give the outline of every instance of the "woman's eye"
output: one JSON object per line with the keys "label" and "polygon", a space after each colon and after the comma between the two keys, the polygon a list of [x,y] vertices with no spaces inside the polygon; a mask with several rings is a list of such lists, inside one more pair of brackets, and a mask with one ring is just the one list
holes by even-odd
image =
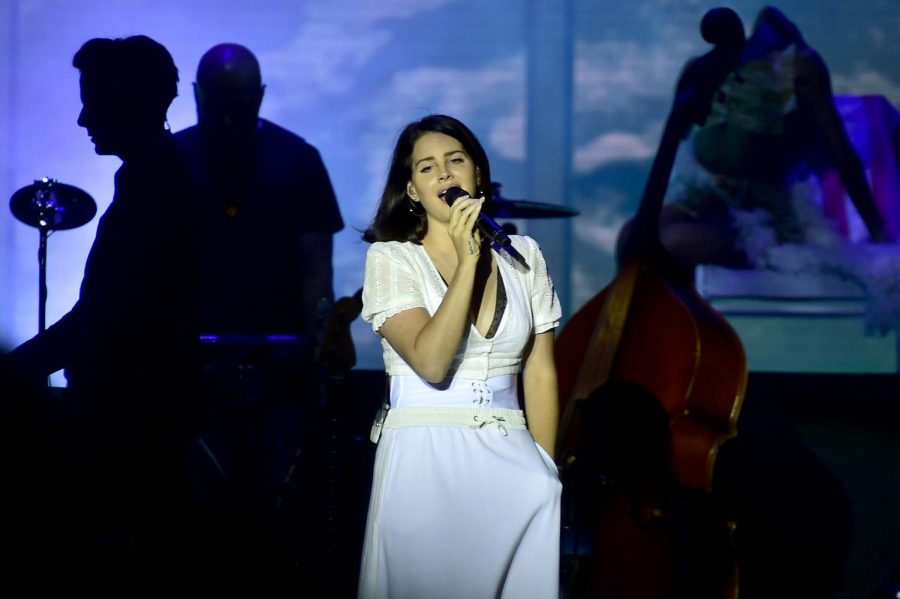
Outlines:
{"label": "woman's eye", "polygon": [[451,164],[460,164],[466,161],[461,157],[455,157],[450,160]]}
{"label": "woman's eye", "polygon": [[431,172],[434,168],[434,166],[430,165],[426,166],[424,166],[420,169],[419,173],[426,173]]}

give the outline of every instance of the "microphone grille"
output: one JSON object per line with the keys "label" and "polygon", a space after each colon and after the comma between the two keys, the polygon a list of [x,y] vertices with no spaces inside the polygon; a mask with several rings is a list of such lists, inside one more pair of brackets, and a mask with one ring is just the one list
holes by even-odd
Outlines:
{"label": "microphone grille", "polygon": [[470,195],[467,191],[458,186],[454,186],[449,188],[444,192],[443,197],[444,201],[450,206],[458,199],[465,196]]}

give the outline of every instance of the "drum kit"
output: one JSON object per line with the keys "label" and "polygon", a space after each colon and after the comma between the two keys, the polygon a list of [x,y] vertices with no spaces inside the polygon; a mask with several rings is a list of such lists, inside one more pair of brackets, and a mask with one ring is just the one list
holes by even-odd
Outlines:
{"label": "drum kit", "polygon": [[46,274],[47,240],[52,232],[77,228],[89,222],[97,213],[97,205],[89,194],[74,186],[60,183],[56,180],[45,177],[37,180],[15,192],[10,199],[10,209],[15,218],[27,225],[38,229],[39,235],[38,261],[39,265],[39,333],[46,329],[46,305],[47,297]]}
{"label": "drum kit", "polygon": [[543,219],[548,218],[571,217],[578,215],[578,211],[563,205],[505,198],[501,195],[500,190],[502,186],[500,182],[492,182],[493,192],[492,201],[494,209],[494,216],[503,219]]}
{"label": "drum kit", "polygon": [[[16,219],[27,225],[38,229],[39,235],[38,261],[39,265],[39,333],[46,329],[46,305],[47,297],[46,274],[47,240],[52,232],[77,228],[91,221],[97,213],[97,204],[88,193],[76,187],[46,177],[37,180],[15,192],[10,199],[10,210]],[[539,219],[577,216],[578,211],[562,205],[505,198],[500,193],[501,183],[493,182],[494,217],[502,219]]]}
{"label": "drum kit", "polygon": [[[342,468],[358,468],[364,461],[352,421],[344,425],[346,405],[318,396],[335,394],[342,370],[334,367],[341,357],[319,355],[316,365],[332,376],[320,386],[318,371],[312,371],[311,344],[304,338],[282,335],[241,336],[209,334],[200,336],[202,360],[201,384],[210,401],[197,442],[199,450],[192,475],[204,493],[219,494],[226,479],[233,485],[255,489],[262,470],[256,458],[260,450],[253,445],[261,433],[276,439],[265,455],[274,470],[262,476],[267,481],[274,476],[274,498],[258,490],[260,501],[271,508],[285,530],[300,529],[289,514],[305,514],[314,509],[329,513],[328,521],[322,520],[329,547],[343,547],[341,515],[356,506],[346,506],[335,499],[359,491],[353,485],[339,493],[347,479],[339,474]],[[16,219],[39,231],[39,332],[45,331],[47,239],[52,232],[77,228],[94,219],[98,205],[84,190],[45,177],[13,193],[9,208]],[[493,183],[494,216],[498,219],[538,219],[575,216],[578,212],[564,206],[501,197],[499,183]],[[323,499],[312,499],[297,482],[297,472],[318,481],[331,491]],[[342,314],[347,340],[352,353],[349,325],[362,303],[356,297],[351,310],[339,302],[332,314]],[[311,433],[294,429],[299,421],[309,428],[310,418],[325,423]],[[242,496],[227,498],[242,510],[256,509]],[[297,380],[311,381],[311,389],[297,392]],[[304,519],[301,538],[309,538],[309,524]],[[296,403],[296,398],[320,398],[312,403]],[[345,369],[355,364],[355,354],[351,355]],[[304,546],[289,551],[303,555]],[[325,337],[323,344],[339,345]],[[292,532],[285,537],[297,543]]]}

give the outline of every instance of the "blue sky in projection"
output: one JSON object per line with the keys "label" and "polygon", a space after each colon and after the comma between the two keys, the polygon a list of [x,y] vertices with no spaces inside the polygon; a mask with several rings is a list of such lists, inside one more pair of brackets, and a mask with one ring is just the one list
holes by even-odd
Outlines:
{"label": "blue sky in projection", "polygon": [[[361,285],[365,250],[356,230],[365,226],[377,200],[394,138],[403,124],[428,112],[447,112],[468,122],[487,146],[496,180],[503,183],[504,196],[573,205],[582,215],[568,222],[572,233],[571,288],[561,290],[576,308],[607,283],[613,271],[611,252],[618,228],[634,212],[671,100],[671,91],[684,60],[707,49],[698,32],[699,18],[716,3],[684,0],[649,0],[628,3],[600,0],[572,1],[573,91],[539,87],[544,94],[564,93],[573,106],[571,197],[528,198],[526,146],[529,1],[399,0],[264,1],[84,0],[18,0],[0,9],[9,30],[0,75],[12,84],[0,140],[5,177],[0,184],[5,195],[45,174],[89,191],[103,211],[111,198],[116,159],[97,157],[75,121],[78,111],[77,74],[70,65],[72,53],[89,37],[145,33],[167,45],[181,70],[180,93],[168,117],[175,131],[195,122],[191,86],[197,61],[207,48],[222,41],[242,42],[258,54],[267,88],[262,115],[304,136],[320,149],[333,181],[348,228],[336,238],[336,292],[349,295]],[[900,101],[900,13],[889,0],[826,0],[813,3],[792,1],[779,4],[830,64],[836,93],[883,94],[896,105]],[[0,279],[6,287],[0,316],[0,338],[16,344],[34,333],[37,320],[37,234],[0,213],[3,242]],[[53,322],[75,302],[85,257],[95,232],[96,220],[80,229],[56,234],[50,239],[48,322]],[[380,368],[380,354],[375,337],[358,321],[353,327],[361,367]],[[761,2],[730,2],[749,28]],[[54,23],[54,35],[47,34],[47,23]]]}

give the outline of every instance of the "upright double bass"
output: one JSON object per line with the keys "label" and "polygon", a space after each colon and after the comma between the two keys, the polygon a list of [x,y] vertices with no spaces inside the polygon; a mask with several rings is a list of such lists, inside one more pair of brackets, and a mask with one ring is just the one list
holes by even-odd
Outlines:
{"label": "upright double bass", "polygon": [[689,63],[679,79],[674,99],[629,238],[620,251],[618,274],[611,283],[574,314],[557,338],[556,348],[562,415],[557,456],[563,478],[576,460],[581,437],[593,433],[582,419],[582,408],[596,390],[613,381],[632,381],[651,391],[668,414],[671,443],[671,470],[677,483],[691,489],[710,492],[716,453],[721,443],[734,436],[747,378],[746,360],[742,344],[730,325],[697,292],[689,275],[664,248],[659,237],[659,218],[678,146],[694,124],[703,124],[723,80],[735,68],[744,44],[743,24],[734,12],[724,7],[707,12],[701,24],[701,34],[714,48]]}

